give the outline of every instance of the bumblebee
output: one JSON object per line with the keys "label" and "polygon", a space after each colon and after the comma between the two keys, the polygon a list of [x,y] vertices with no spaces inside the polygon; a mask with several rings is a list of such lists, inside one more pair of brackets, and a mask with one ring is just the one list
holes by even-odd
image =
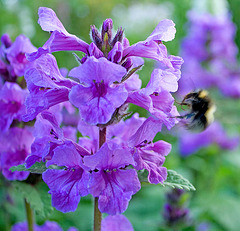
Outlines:
{"label": "bumblebee", "polygon": [[197,90],[199,91],[194,91],[187,94],[184,98],[180,104],[182,108],[184,105],[188,107],[190,111],[186,114],[181,116],[177,116],[177,118],[185,119],[184,123],[187,128],[191,130],[202,131],[206,129],[214,120],[214,112],[216,111],[216,107],[209,96],[208,92],[205,90]]}

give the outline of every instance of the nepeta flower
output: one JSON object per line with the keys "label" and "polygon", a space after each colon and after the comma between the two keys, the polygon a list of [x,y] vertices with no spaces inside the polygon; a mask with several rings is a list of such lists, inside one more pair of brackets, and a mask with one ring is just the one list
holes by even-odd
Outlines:
{"label": "nepeta flower", "polygon": [[110,215],[106,217],[102,220],[101,229],[103,231],[134,231],[134,230],[129,220],[123,215],[118,215],[112,216]]}
{"label": "nepeta flower", "polygon": [[0,130],[3,131],[7,131],[14,120],[22,121],[22,117],[26,112],[26,108],[24,104],[25,99],[28,93],[28,91],[26,88],[25,90],[15,83],[5,82],[5,83],[0,90],[0,108],[1,112],[0,121]]}
{"label": "nepeta flower", "polygon": [[105,124],[110,120],[112,115],[114,111],[124,103],[127,98],[128,93],[127,92],[123,85],[113,84],[115,82],[121,82],[122,78],[126,72],[125,68],[118,65],[110,62],[103,58],[97,59],[94,57],[90,57],[84,64],[71,70],[69,74],[70,76],[78,78],[82,85],[78,85],[73,87],[69,95],[70,100],[75,106],[79,108],[80,114],[84,121],[88,123],[93,125],[100,124]]}
{"label": "nepeta flower", "polygon": [[26,59],[25,54],[27,53],[34,52],[36,49],[31,43],[29,39],[23,35],[19,35],[13,43],[12,42],[9,36],[10,35],[4,34],[1,38],[2,45],[0,48],[0,75],[4,80],[5,81],[15,82],[17,78],[17,77],[25,75],[24,74],[25,70],[31,66],[31,63]]}
{"label": "nepeta flower", "polygon": [[92,170],[88,187],[89,192],[95,197],[99,197],[99,209],[102,213],[105,212],[111,215],[119,214],[125,211],[132,196],[134,194],[139,190],[141,186],[136,173],[135,169],[125,169],[127,166],[135,164],[130,152],[126,150],[120,148],[113,143],[105,143],[95,155],[89,156],[84,156],[84,164]]}
{"label": "nepeta flower", "polygon": [[34,62],[34,66],[26,71],[25,76],[28,88],[30,92],[26,100],[27,114],[23,117],[25,122],[34,119],[36,115],[45,110],[55,105],[68,100],[68,95],[70,90],[73,86],[77,84],[76,82],[69,79],[64,78],[61,74],[58,68],[56,60],[52,55],[49,54],[42,56]]}
{"label": "nepeta flower", "polygon": [[31,132],[26,128],[22,128],[14,127],[15,128],[11,128],[5,133],[0,132],[0,138],[1,142],[0,147],[0,154],[1,164],[2,174],[9,180],[24,180],[28,177],[29,173],[29,172],[24,171],[26,172],[17,171],[13,172],[9,170],[10,167],[19,165],[25,163],[25,158],[30,154],[31,150],[31,145],[34,139],[34,138]]}

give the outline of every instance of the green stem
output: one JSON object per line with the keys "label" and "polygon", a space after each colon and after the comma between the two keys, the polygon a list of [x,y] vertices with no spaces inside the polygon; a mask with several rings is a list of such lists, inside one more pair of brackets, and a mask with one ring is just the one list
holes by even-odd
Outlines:
{"label": "green stem", "polygon": [[96,197],[94,201],[94,231],[101,231],[101,225],[102,215],[98,208],[98,197]]}
{"label": "green stem", "polygon": [[[98,208],[98,197],[96,197],[94,201],[94,231],[101,231],[101,227],[102,215]],[[99,128],[99,148],[101,148],[101,147],[106,141],[106,127],[102,128]]]}
{"label": "green stem", "polygon": [[33,211],[30,206],[30,205],[25,198],[24,200],[26,213],[28,226],[28,231],[34,231],[34,218]]}

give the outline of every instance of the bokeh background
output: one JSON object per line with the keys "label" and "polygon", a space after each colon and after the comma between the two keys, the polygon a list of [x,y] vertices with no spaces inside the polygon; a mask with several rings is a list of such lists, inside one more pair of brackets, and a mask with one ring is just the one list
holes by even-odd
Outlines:
{"label": "bokeh background", "polygon": [[[153,30],[161,19],[169,18],[175,22],[177,31],[175,40],[165,43],[168,49],[169,54],[180,55],[182,40],[187,35],[189,27],[187,13],[194,7],[199,13],[204,9],[213,14],[217,14],[222,11],[227,11],[231,15],[231,19],[236,25],[235,43],[240,49],[240,0],[234,0],[225,1],[219,0],[211,0],[201,1],[202,5],[190,0],[140,0],[136,1],[128,0],[68,0],[0,0],[0,34],[8,33],[13,41],[20,33],[28,36],[36,47],[42,46],[49,37],[48,32],[43,32],[37,22],[38,18],[37,11],[40,6],[50,7],[55,11],[65,27],[69,32],[76,35],[90,44],[90,25],[94,24],[99,29],[104,19],[112,17],[115,29],[121,26],[125,29],[125,35],[129,40],[131,44],[145,39]],[[171,189],[156,185],[143,185],[142,189],[133,197],[125,214],[131,222],[136,231],[183,230],[213,230],[217,231],[226,230],[235,231],[240,230],[240,156],[239,147],[229,150],[223,149],[213,142],[207,147],[203,147],[187,156],[181,156],[179,145],[181,137],[185,133],[179,133],[176,128],[171,133],[164,131],[155,138],[162,139],[172,144],[172,150],[166,160],[165,166],[180,173],[195,186],[196,191],[185,193],[180,202],[181,206],[189,210],[186,225],[165,228],[166,224],[163,217],[166,195]],[[0,230],[9,230],[12,224],[25,220],[24,205],[22,199],[13,187],[1,177],[0,188]],[[224,96],[215,88],[209,90],[212,97],[217,106],[216,119],[220,121],[228,137],[236,137],[240,135],[240,99],[233,99]],[[92,229],[92,220],[93,212],[92,199],[90,196],[82,199],[76,212],[63,214],[54,209],[46,218],[36,214],[36,222],[41,225],[46,220],[55,220],[66,230],[71,226],[75,226],[80,230],[87,231]],[[70,69],[75,66],[76,62],[71,52],[55,52],[59,67]],[[155,63],[150,60],[145,60],[145,66],[139,73],[144,85],[149,79]],[[141,116],[147,116],[146,112],[136,107],[130,109],[139,112]],[[42,184],[43,193],[48,190],[46,185]]]}

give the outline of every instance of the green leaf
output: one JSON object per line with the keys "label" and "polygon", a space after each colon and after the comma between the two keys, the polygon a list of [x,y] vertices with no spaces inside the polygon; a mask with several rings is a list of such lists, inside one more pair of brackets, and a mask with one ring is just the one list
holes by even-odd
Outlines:
{"label": "green leaf", "polygon": [[48,169],[60,169],[63,167],[57,167],[59,166],[52,165],[47,168],[46,169],[45,162],[37,162],[29,168],[28,167],[28,170],[24,164],[16,166],[11,167],[10,169],[12,172],[17,171],[26,171],[37,174],[41,174]]}
{"label": "green leaf", "polygon": [[[194,186],[185,178],[181,175],[177,173],[178,172],[172,170],[168,170],[168,174],[167,178],[163,183],[162,185],[160,182],[160,185],[165,186],[169,186],[173,188],[185,189],[190,191],[191,190],[195,191],[196,190]],[[142,171],[138,171],[138,177],[140,181],[140,182],[144,182],[148,183],[148,176],[149,172],[146,170],[140,170]]]}
{"label": "green leaf", "polygon": [[[27,200],[31,207],[40,217],[44,218],[50,215],[50,214],[53,210],[52,206],[51,205],[51,198],[50,194],[48,194],[47,190],[42,187],[41,182],[39,185],[35,185],[35,186],[22,182],[13,182],[12,184],[15,189],[22,198]],[[40,184],[40,188],[39,186]]]}
{"label": "green leaf", "polygon": [[173,188],[185,189],[190,191],[191,190],[195,191],[196,190],[194,186],[185,178],[181,175],[176,172],[177,171],[172,170],[168,170],[168,175],[166,181],[164,181],[162,185],[165,186],[169,186]]}

